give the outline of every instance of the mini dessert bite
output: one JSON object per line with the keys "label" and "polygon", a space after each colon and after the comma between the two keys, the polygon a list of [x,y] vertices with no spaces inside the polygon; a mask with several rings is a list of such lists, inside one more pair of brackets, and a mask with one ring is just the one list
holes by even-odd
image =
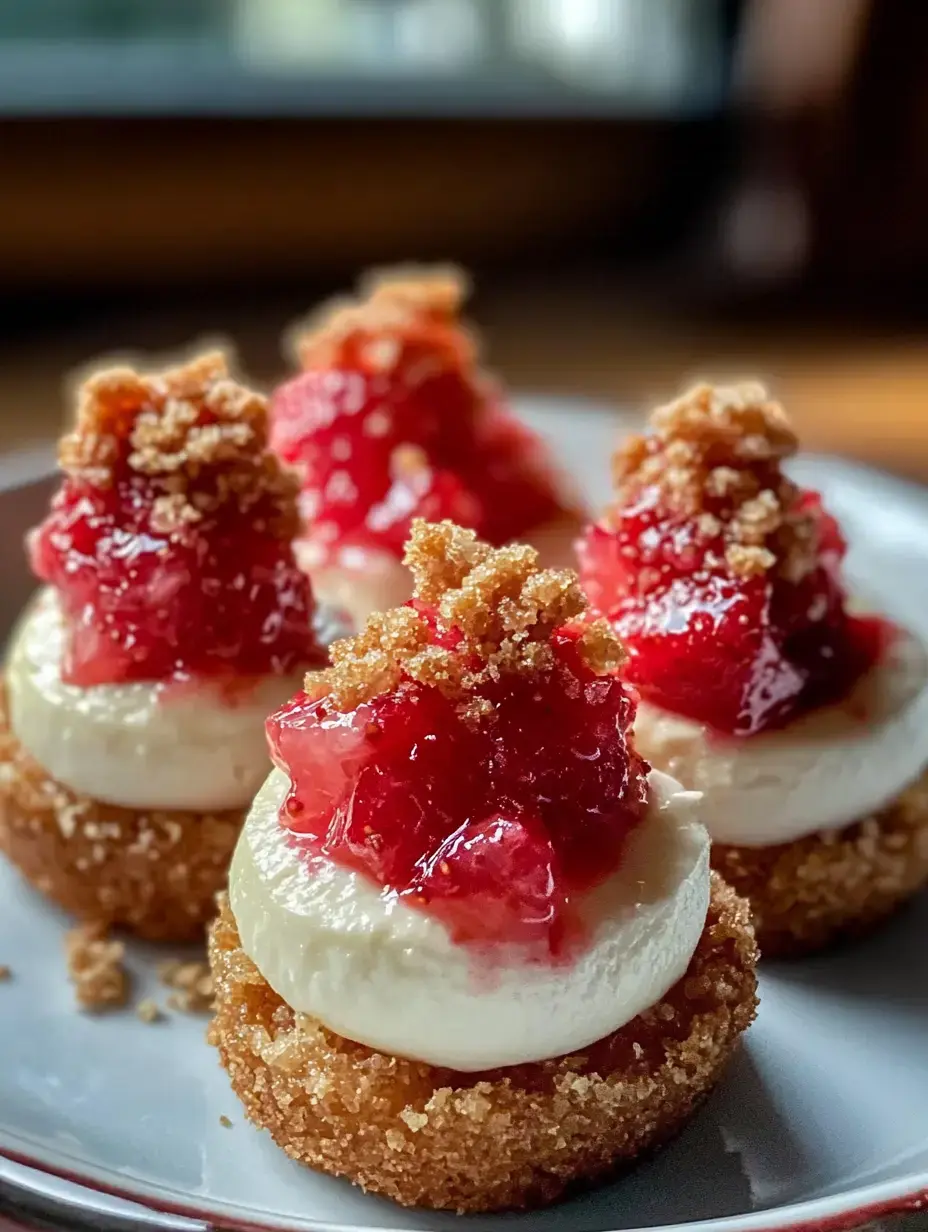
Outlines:
{"label": "mini dessert bite", "polygon": [[263,719],[324,656],[312,629],[312,588],[293,558],[297,483],[267,446],[267,402],[231,379],[221,352],[176,369],[144,376],[124,367],[93,375],[80,389],[75,428],[62,439],[59,455],[64,477],[46,519],[28,538],[32,570],[45,585],[22,619],[8,655],[0,703],[0,847],[34,885],[67,910],[96,925],[122,925],[152,940],[195,937],[211,916],[246,809],[268,769]]}
{"label": "mini dessert bite", "polygon": [[882,918],[928,879],[928,679],[924,647],[886,619],[851,610],[841,572],[846,543],[816,493],[799,488],[780,469],[797,448],[797,440],[782,409],[757,385],[717,389],[703,384],[652,415],[652,433],[627,440],[615,455],[616,501],[580,541],[581,579],[595,611],[606,617],[629,651],[626,675],[640,693],[635,740],[648,761],[704,794],[703,817],[713,839],[713,866],[752,903],[761,952],[768,954],[809,951]]}
{"label": "mini dessert bite", "polygon": [[326,307],[309,330],[295,337],[294,348],[303,372],[283,384],[272,397],[272,445],[286,461],[299,467],[303,477],[301,504],[307,528],[297,545],[298,558],[311,575],[319,600],[346,611],[359,626],[372,611],[385,610],[409,599],[412,579],[401,561],[412,518],[449,519],[474,529],[481,538],[497,545],[518,539],[537,546],[547,566],[573,564],[573,546],[584,521],[554,470],[538,437],[508,413],[499,387],[479,368],[475,340],[458,318],[466,287],[460,274],[443,270],[369,280],[358,299]]}
{"label": "mini dessert bite", "polygon": [[332,646],[332,667],[268,720],[275,769],[257,797],[232,860],[228,900],[210,936],[217,1009],[210,1037],[250,1118],[296,1160],[407,1204],[470,1211],[528,1207],[555,1200],[572,1183],[599,1179],[675,1133],[712,1086],[755,1009],[755,946],[747,905],[709,869],[707,834],[694,816],[698,798],[647,766],[629,738],[635,704],[616,673],[623,650],[604,624],[583,624],[584,602],[574,573],[541,569],[531,547],[489,548],[468,529],[416,521],[405,558],[415,581],[415,599],[403,608],[371,617],[361,635]]}

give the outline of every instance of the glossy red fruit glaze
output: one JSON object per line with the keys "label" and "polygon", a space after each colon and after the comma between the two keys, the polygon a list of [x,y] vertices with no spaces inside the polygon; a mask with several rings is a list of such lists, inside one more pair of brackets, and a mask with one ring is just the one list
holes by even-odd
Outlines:
{"label": "glossy red fruit glaze", "polygon": [[[652,488],[634,505],[612,514],[609,527],[592,525],[580,544],[581,578],[593,608],[608,617],[631,656],[624,672],[647,702],[704,723],[724,734],[749,735],[784,724],[800,713],[838,699],[880,657],[893,630],[883,619],[849,616],[839,569],[846,549],[838,527],[814,492],[800,492],[798,505],[818,522],[819,546],[817,567],[796,583],[769,572],[745,578],[734,575],[726,564],[723,538],[699,539],[691,522],[666,512]],[[707,512],[725,514],[721,506]]]}
{"label": "glossy red fruit glaze", "polygon": [[564,513],[555,480],[539,439],[505,412],[493,390],[476,387],[470,373],[458,365],[443,367],[420,346],[411,346],[389,372],[372,371],[355,348],[349,348],[334,367],[306,371],[280,387],[271,400],[272,445],[283,459],[303,470],[302,512],[308,525],[307,537],[323,561],[347,546],[380,549],[400,558],[414,516],[434,521],[447,518],[476,530],[484,541],[502,544]]}
{"label": "glossy red fruit glaze", "polygon": [[580,658],[571,634],[554,635],[555,668],[532,678],[510,675],[480,691],[495,707],[494,716],[475,725],[461,718],[454,703],[434,688],[408,681],[346,714],[333,710],[327,698],[313,703],[301,694],[267,721],[274,760],[289,772],[293,786],[280,817],[301,847],[363,873],[386,890],[443,920],[456,941],[483,947],[507,942],[524,946],[545,960],[565,955],[579,930],[574,898],[617,870],[627,835],[646,811],[647,766],[630,746],[627,734],[635,704],[616,676],[596,677]]}
{"label": "glossy red fruit glaze", "polygon": [[236,678],[288,672],[323,661],[312,630],[313,602],[309,583],[295,565],[290,542],[259,531],[261,507],[253,507],[245,516],[232,503],[205,517],[180,545],[152,528],[151,517],[156,490],[149,479],[122,467],[110,487],[102,489],[68,476],[53,501],[49,515],[30,537],[29,556],[35,575],[56,588],[66,618],[67,633],[62,675],[66,682],[82,686],[138,680],[163,681],[197,677]]}

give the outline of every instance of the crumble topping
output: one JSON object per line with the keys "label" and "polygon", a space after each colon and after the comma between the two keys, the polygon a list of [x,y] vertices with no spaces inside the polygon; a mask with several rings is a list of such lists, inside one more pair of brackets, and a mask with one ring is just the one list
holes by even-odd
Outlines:
{"label": "crumble topping", "polygon": [[[311,698],[329,697],[337,709],[348,710],[396,687],[404,678],[432,686],[460,700],[464,714],[476,719],[491,709],[486,699],[470,696],[480,685],[508,673],[532,674],[549,669],[553,661],[550,639],[555,630],[582,618],[587,606],[575,574],[569,570],[540,569],[536,550],[525,545],[493,548],[477,539],[476,534],[449,521],[430,524],[419,518],[413,521],[404,561],[413,575],[415,600],[431,609],[442,644],[437,644],[429,619],[412,605],[372,615],[359,635],[332,644],[330,669],[307,674],[304,687]],[[625,652],[604,619],[581,626],[578,646],[586,664],[597,676],[613,672],[624,662]]]}
{"label": "crumble topping", "polygon": [[73,928],[66,934],[65,945],[68,973],[75,988],[76,999],[81,1008],[91,1011],[99,1011],[126,1006],[129,994],[129,975],[124,965],[125,947],[123,942],[110,939],[106,924],[92,923]]}
{"label": "crumble topping", "polygon": [[429,342],[436,362],[442,354],[448,363],[466,367],[476,359],[476,345],[472,335],[459,323],[459,314],[470,287],[464,274],[456,268],[443,266],[423,269],[415,268],[381,271],[361,280],[357,298],[340,297],[323,306],[292,338],[292,347],[302,368],[329,367],[338,363],[348,342],[360,342],[362,359],[373,372],[387,374],[394,370],[402,357],[404,341],[411,338]]}
{"label": "crumble topping", "polygon": [[183,539],[186,529],[229,502],[245,513],[261,504],[269,510],[265,525],[255,525],[281,538],[291,538],[299,529],[297,506],[298,481],[268,448],[268,418],[266,398],[231,379],[225,354],[217,351],[202,354],[184,365],[158,373],[142,374],[129,367],[108,368],[91,375],[79,388],[75,427],[60,441],[59,460],[65,472],[99,489],[111,488],[122,468],[153,481],[157,489],[152,527],[174,539]]}
{"label": "crumble topping", "polygon": [[375,306],[387,305],[391,308],[402,308],[433,320],[443,322],[454,322],[470,292],[470,282],[465,272],[454,264],[424,266],[411,265],[371,271],[360,279],[360,296]]}
{"label": "crumble topping", "polygon": [[[791,581],[799,581],[816,564],[817,532],[813,515],[795,509],[799,488],[780,472],[780,462],[796,453],[798,442],[785,413],[760,384],[748,383],[730,387],[696,386],[674,402],[655,410],[651,418],[653,434],[633,436],[618,448],[612,467],[621,504],[630,503],[646,488],[656,487],[671,510],[693,520],[704,540],[724,538],[726,564],[736,576],[749,577],[773,571]],[[724,512],[717,509],[719,500],[728,503]]]}
{"label": "crumble topping", "polygon": [[212,976],[208,962],[201,960],[185,961],[170,959],[158,964],[158,976],[163,985],[172,990],[167,999],[167,1004],[170,1009],[192,1014],[208,1013],[212,1008],[214,993]]}
{"label": "crumble topping", "polygon": [[613,674],[623,667],[627,659],[627,653],[623,645],[617,638],[608,621],[604,618],[600,618],[585,625],[580,636],[581,653],[588,667],[597,675]]}

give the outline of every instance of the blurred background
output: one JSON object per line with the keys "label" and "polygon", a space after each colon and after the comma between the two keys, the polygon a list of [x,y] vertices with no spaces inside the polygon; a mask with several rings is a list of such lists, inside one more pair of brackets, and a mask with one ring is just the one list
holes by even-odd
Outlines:
{"label": "blurred background", "polygon": [[473,309],[486,334],[491,363],[519,388],[584,394],[635,407],[671,395],[688,377],[762,374],[790,406],[810,447],[854,455],[928,481],[928,7],[908,0],[28,0],[0,0],[0,450],[50,437],[62,419],[62,373],[96,353],[177,348],[193,337],[220,332],[234,338],[251,377],[270,382],[283,371],[278,337],[287,322],[371,263],[450,258],[470,266],[478,283]]}

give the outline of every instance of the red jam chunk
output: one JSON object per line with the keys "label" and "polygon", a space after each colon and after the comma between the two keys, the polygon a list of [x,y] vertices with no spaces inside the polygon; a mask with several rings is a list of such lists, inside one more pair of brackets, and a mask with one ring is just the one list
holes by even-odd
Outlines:
{"label": "red jam chunk", "polygon": [[507,675],[480,688],[480,695],[493,705],[493,714],[475,723],[462,717],[455,703],[433,687],[409,680],[343,714],[328,699],[313,701],[301,694],[267,721],[274,760],[290,774],[292,786],[280,819],[303,850],[363,873],[385,890],[441,919],[455,941],[484,948],[505,943],[520,945],[545,962],[565,956],[581,933],[574,900],[618,869],[627,835],[645,813],[648,765],[634,752],[627,735],[635,704],[615,675],[596,676],[579,656],[574,635],[564,630],[553,637],[554,668],[535,676]]}
{"label": "red jam chunk", "polygon": [[324,562],[348,547],[380,549],[400,558],[412,518],[449,519],[476,530],[483,540],[500,545],[564,513],[554,477],[539,439],[505,412],[495,391],[485,385],[470,364],[463,334],[456,327],[425,315],[413,319],[399,336],[366,331],[344,339],[332,354],[280,387],[272,398],[272,446],[286,462],[299,466],[303,475],[302,509],[309,539]]}
{"label": "red jam chunk", "polygon": [[[797,715],[838,699],[881,655],[890,631],[885,621],[848,615],[840,570],[846,547],[835,520],[823,509],[817,493],[799,492],[798,509],[811,515],[818,530],[819,547],[815,567],[797,582],[771,571],[739,577],[726,564],[723,538],[698,534],[694,522],[667,510],[654,487],[644,489],[636,503],[612,513],[608,525],[592,525],[580,546],[581,576],[593,608],[605,614],[630,652],[625,674],[648,703],[704,723],[720,732],[744,736],[784,724]],[[706,510],[724,522],[728,512],[722,500]]]}
{"label": "red jam chunk", "polygon": [[80,687],[137,680],[162,681],[199,677],[245,677],[288,672],[322,660],[311,627],[313,604],[309,583],[293,562],[291,543],[260,531],[260,507],[243,514],[231,502],[205,518],[179,543],[152,527],[154,497],[164,489],[125,466],[118,469],[112,485],[101,489],[80,478],[67,477],[54,499],[49,515],[30,538],[29,553],[34,574],[56,588],[66,620],[67,632],[62,678]]}

